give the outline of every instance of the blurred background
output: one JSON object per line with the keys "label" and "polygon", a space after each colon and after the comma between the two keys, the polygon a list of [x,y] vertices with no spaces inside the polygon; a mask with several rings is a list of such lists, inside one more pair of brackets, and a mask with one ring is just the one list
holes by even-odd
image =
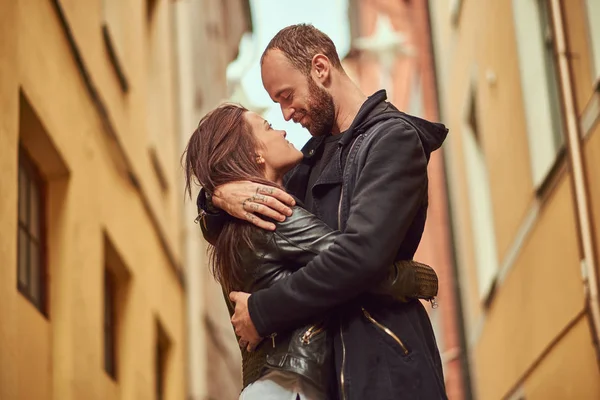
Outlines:
{"label": "blurred background", "polygon": [[440,277],[439,307],[430,311],[444,365],[449,399],[600,399],[598,266],[600,205],[600,0],[128,0],[0,0],[0,400],[237,399],[241,385],[240,356],[220,289],[208,272],[205,244],[195,223],[195,198],[184,199],[180,156],[200,117],[224,100],[239,102],[285,129],[298,148],[311,137],[301,127],[284,122],[278,106],[270,101],[260,82],[259,57],[269,40],[281,27],[298,22],[312,23],[335,41],[345,69],[367,95],[385,87],[390,101],[403,111],[447,124],[451,131],[441,151],[435,152],[430,163],[430,205],[426,231],[416,259],[433,265]]}

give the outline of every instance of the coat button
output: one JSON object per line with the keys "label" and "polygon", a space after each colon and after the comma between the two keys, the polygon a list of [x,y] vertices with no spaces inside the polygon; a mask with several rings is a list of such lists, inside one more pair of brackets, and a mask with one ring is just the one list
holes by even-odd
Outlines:
{"label": "coat button", "polygon": [[309,151],[309,155],[312,156],[314,153],[314,149],[312,149]]}

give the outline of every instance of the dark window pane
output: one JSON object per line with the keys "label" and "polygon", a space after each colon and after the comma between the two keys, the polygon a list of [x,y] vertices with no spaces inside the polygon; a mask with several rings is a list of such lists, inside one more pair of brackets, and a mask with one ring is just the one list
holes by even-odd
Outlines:
{"label": "dark window pane", "polygon": [[40,309],[42,304],[41,299],[41,266],[40,253],[38,245],[34,242],[30,242],[29,251],[30,249],[30,295],[35,305],[37,305]]}
{"label": "dark window pane", "polygon": [[103,296],[104,305],[103,303],[104,313],[104,318],[103,322],[105,337],[105,343],[106,341],[106,336],[107,328],[109,325],[110,313],[109,308],[109,295],[110,297],[108,282],[107,278],[105,273],[104,280]]}
{"label": "dark window pane", "polygon": [[111,332],[107,331],[105,334],[105,352],[104,356],[105,362],[105,369],[109,376],[111,376],[114,380],[116,377],[116,372],[114,354],[114,344],[112,338]]}
{"label": "dark window pane", "polygon": [[40,193],[39,189],[33,180],[30,187],[30,210],[29,219],[30,233],[34,238],[39,240],[40,234],[40,202]]}
{"label": "dark window pane", "polygon": [[18,288],[41,312],[44,305],[45,289],[44,256],[43,252],[44,246],[43,217],[43,183],[37,173],[35,166],[28,157],[25,151],[21,149],[19,157],[19,164],[18,181],[19,185],[18,196],[18,261],[17,270]]}
{"label": "dark window pane", "polygon": [[104,287],[104,361],[105,371],[114,379],[116,379],[116,368],[115,317],[115,305],[114,301],[115,291],[114,282],[111,275],[107,272],[105,272]]}
{"label": "dark window pane", "polygon": [[155,370],[156,375],[155,379],[156,379],[156,400],[162,400],[163,398],[163,352],[159,341],[156,347],[156,366],[155,364],[156,372]]}
{"label": "dark window pane", "polygon": [[28,273],[29,265],[28,260],[29,254],[28,247],[29,239],[27,235],[23,229],[19,227],[18,242],[18,277],[19,287],[28,288]]}
{"label": "dark window pane", "polygon": [[19,211],[19,221],[23,224],[27,225],[27,207],[28,195],[27,191],[29,183],[26,173],[22,165],[19,165],[19,193],[18,197]]}
{"label": "dark window pane", "polygon": [[166,375],[165,377],[167,359],[169,346],[168,339],[159,324],[158,326],[157,333],[157,339],[155,347],[155,382],[156,400],[163,400],[165,396],[165,387]]}

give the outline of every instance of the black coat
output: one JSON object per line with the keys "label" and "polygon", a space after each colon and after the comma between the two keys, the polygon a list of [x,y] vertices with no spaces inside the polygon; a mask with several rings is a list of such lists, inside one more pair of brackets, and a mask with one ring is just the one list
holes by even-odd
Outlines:
{"label": "black coat", "polygon": [[[314,201],[313,213],[330,226],[343,232],[331,247],[280,283],[250,295],[249,311],[259,333],[264,336],[298,326],[304,321],[335,310],[338,320],[334,354],[340,399],[446,399],[440,356],[431,324],[422,304],[417,300],[406,303],[385,300],[364,292],[382,277],[393,260],[412,259],[423,234],[428,202],[427,164],[431,152],[440,147],[447,133],[445,127],[400,112],[387,102],[385,91],[380,91],[371,96],[363,105],[348,131],[340,138],[339,147],[311,190]],[[305,194],[313,155],[318,153],[323,139],[314,138],[304,147],[305,159],[288,177],[286,186],[291,193],[302,199]]]}
{"label": "black coat", "polygon": [[[263,231],[257,228],[253,241],[256,247],[253,253],[244,257],[244,274],[242,290],[249,293],[268,288],[284,280],[295,271],[305,266],[316,256],[329,248],[340,234],[300,206],[294,206],[292,215],[282,222],[276,222],[276,232]],[[330,392],[335,384],[331,360],[332,352],[332,340],[335,332],[327,331],[327,324],[323,318],[317,318],[305,326],[289,331],[278,331],[268,339],[259,344],[255,351],[251,353],[242,348],[242,374],[244,387],[260,378],[268,368],[296,373],[308,380],[323,393]],[[370,289],[371,293],[398,299],[404,299],[419,291],[418,287],[399,277],[418,273],[419,265],[411,262],[404,262],[388,267],[386,279]],[[230,315],[234,314],[234,308],[224,292]]]}

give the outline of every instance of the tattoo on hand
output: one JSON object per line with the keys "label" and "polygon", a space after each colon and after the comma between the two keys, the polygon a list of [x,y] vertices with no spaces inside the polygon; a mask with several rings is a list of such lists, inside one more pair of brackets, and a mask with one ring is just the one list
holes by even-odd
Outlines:
{"label": "tattoo on hand", "polygon": [[258,194],[256,194],[250,199],[253,201],[265,202],[266,200],[266,196]]}
{"label": "tattoo on hand", "polygon": [[248,198],[244,200],[242,204],[242,208],[245,209],[246,205],[246,203],[252,201],[252,198]]}
{"label": "tattoo on hand", "polygon": [[258,188],[257,189],[257,195],[260,194],[265,194],[272,195],[274,192],[274,188],[270,187],[260,187]]}
{"label": "tattoo on hand", "polygon": [[253,214],[248,212],[245,215],[247,220],[251,222],[255,222],[254,221],[256,218],[257,217]]}

